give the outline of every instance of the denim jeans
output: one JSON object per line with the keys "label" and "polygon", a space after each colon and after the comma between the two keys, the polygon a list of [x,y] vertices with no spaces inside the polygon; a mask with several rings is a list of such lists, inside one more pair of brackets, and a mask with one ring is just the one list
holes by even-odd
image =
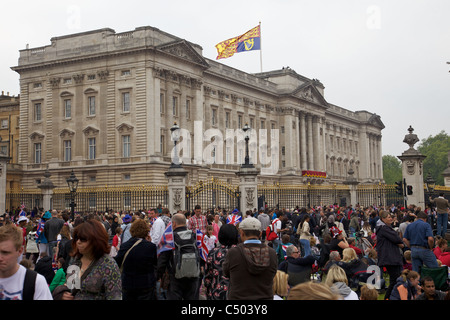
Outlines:
{"label": "denim jeans", "polygon": [[448,213],[438,213],[437,216],[437,231],[436,235],[439,235],[445,238],[446,230],[447,232],[448,217]]}
{"label": "denim jeans", "polygon": [[309,240],[301,239],[300,238],[300,242],[303,248],[304,252],[304,257],[306,257],[311,254],[310,242]]}
{"label": "denim jeans", "polygon": [[424,265],[425,265],[430,268],[437,268],[438,266],[437,260],[436,257],[432,251],[432,250],[424,248],[420,248],[412,246],[411,249],[412,267],[413,271],[419,272],[419,268]]}

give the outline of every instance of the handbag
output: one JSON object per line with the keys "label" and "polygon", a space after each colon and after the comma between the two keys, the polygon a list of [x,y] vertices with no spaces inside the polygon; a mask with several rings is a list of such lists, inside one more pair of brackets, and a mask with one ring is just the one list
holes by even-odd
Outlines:
{"label": "handbag", "polygon": [[139,240],[135,242],[131,248],[129,249],[128,250],[125,254],[121,265],[120,270],[122,272],[124,264],[125,261],[130,251],[143,240],[141,239],[139,239]]}

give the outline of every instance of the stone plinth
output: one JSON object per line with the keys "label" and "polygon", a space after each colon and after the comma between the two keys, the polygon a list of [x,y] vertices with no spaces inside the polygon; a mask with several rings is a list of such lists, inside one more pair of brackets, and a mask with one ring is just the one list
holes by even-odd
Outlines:
{"label": "stone plinth", "polygon": [[186,177],[188,173],[182,166],[178,165],[172,165],[165,174],[165,175],[168,180],[168,185],[169,203],[167,204],[171,214],[175,214],[180,210],[186,210]]}
{"label": "stone plinth", "polygon": [[253,209],[258,208],[258,204],[257,187],[259,170],[251,165],[249,166],[243,165],[240,169],[236,174],[240,179],[239,185],[240,195],[240,212],[244,213],[249,210],[253,212]]}

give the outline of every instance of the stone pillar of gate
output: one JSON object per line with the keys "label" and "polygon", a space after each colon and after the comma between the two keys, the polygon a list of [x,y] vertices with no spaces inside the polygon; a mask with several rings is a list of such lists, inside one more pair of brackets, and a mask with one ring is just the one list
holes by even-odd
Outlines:
{"label": "stone pillar of gate", "polygon": [[41,192],[43,196],[43,207],[44,211],[49,211],[53,209],[52,206],[52,200],[53,190],[55,186],[54,185],[50,178],[51,175],[49,171],[48,166],[46,170],[44,173],[44,179],[42,183],[38,186],[41,190]]}
{"label": "stone pillar of gate", "polygon": [[349,171],[348,172],[348,176],[346,180],[343,183],[349,186],[350,196],[350,203],[347,203],[347,205],[351,204],[354,207],[356,205],[357,201],[357,187],[359,183],[355,177],[353,176],[354,174],[354,170],[350,167]]}
{"label": "stone pillar of gate", "polygon": [[168,208],[171,214],[175,214],[180,210],[186,210],[186,180],[188,172],[181,166],[172,165],[165,174],[165,175],[168,180]]}
{"label": "stone pillar of gate", "polygon": [[3,214],[6,210],[6,185],[7,179],[6,181],[7,171],[7,164],[10,158],[6,156],[2,155],[0,155],[0,214]]}
{"label": "stone pillar of gate", "polygon": [[426,157],[414,148],[415,143],[419,142],[417,135],[413,133],[414,129],[410,126],[408,130],[409,134],[405,135],[403,142],[409,145],[409,149],[402,153],[402,155],[397,157],[402,161],[402,176],[405,183],[403,188],[412,187],[412,194],[407,194],[407,191],[404,192],[407,205],[412,204],[425,208],[424,194],[423,165],[423,161]]}
{"label": "stone pillar of gate", "polygon": [[260,170],[252,166],[241,166],[240,170],[236,174],[240,179],[239,185],[240,197],[240,211],[244,214],[247,210],[253,211],[254,207],[258,209],[258,198],[257,191],[258,175]]}

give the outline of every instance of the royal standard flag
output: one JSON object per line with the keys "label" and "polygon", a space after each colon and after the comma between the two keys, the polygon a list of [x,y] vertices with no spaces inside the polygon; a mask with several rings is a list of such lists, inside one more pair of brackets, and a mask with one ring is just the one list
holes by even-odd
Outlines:
{"label": "royal standard flag", "polygon": [[227,58],[233,56],[237,52],[242,52],[261,49],[261,43],[260,24],[245,33],[239,36],[220,42],[216,46],[218,53],[217,59]]}

